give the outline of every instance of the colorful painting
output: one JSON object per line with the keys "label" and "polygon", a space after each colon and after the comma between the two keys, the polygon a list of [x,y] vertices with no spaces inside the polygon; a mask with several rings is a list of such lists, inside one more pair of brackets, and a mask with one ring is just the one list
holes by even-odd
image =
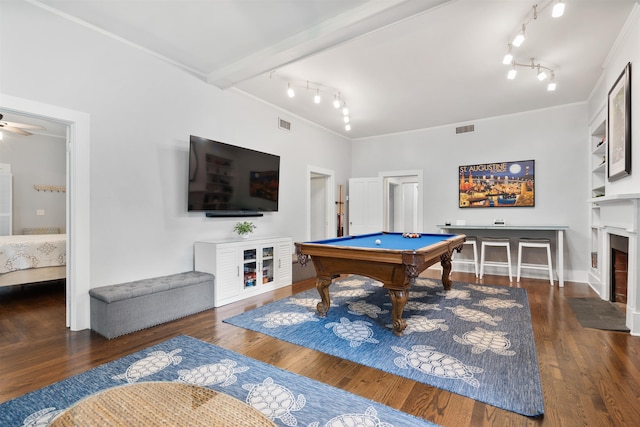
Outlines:
{"label": "colorful painting", "polygon": [[535,207],[534,166],[534,160],[494,163],[459,166],[459,208],[510,207]]}

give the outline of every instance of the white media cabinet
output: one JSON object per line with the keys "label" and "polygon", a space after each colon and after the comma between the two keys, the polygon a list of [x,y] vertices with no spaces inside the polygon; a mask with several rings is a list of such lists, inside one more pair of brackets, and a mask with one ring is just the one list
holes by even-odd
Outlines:
{"label": "white media cabinet", "polygon": [[214,306],[217,307],[292,284],[292,239],[288,237],[276,237],[251,240],[231,240],[199,241],[195,243],[194,251],[195,257],[194,267],[195,271],[210,273],[215,275],[214,298]]}

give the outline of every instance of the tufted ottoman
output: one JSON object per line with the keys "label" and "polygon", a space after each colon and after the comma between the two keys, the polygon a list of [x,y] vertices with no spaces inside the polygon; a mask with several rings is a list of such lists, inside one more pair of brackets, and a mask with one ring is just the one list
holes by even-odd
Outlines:
{"label": "tufted ottoman", "polygon": [[91,329],[109,339],[166,322],[209,309],[214,307],[214,275],[207,273],[192,271],[176,274],[90,289],[89,293],[90,297]]}

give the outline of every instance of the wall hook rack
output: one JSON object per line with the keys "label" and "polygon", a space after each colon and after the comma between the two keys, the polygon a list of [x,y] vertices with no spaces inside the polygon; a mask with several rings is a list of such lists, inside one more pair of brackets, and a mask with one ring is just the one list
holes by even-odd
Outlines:
{"label": "wall hook rack", "polygon": [[34,185],[34,189],[38,191],[65,192],[66,192],[66,186],[50,185]]}

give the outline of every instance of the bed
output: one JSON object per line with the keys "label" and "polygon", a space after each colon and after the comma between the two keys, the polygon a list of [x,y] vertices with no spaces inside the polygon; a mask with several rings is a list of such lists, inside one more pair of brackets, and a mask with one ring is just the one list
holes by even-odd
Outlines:
{"label": "bed", "polygon": [[42,235],[22,235],[0,236],[0,286],[7,286],[62,279],[66,277],[66,234],[46,234]]}

